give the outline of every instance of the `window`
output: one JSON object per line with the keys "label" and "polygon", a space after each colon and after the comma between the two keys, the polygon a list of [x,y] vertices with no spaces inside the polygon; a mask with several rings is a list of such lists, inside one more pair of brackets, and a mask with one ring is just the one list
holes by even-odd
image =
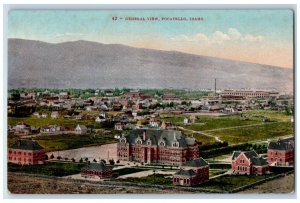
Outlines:
{"label": "window", "polygon": [[24,152],[24,155],[26,155],[26,152]]}
{"label": "window", "polygon": [[9,154],[13,153],[11,152],[13,151],[9,150]]}

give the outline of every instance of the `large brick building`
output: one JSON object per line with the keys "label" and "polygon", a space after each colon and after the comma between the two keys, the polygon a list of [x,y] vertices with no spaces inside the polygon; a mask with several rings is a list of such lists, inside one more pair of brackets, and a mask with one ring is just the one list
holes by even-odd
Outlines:
{"label": "large brick building", "polygon": [[147,163],[154,163],[174,165],[180,165],[188,161],[195,159],[199,157],[199,150],[195,138],[185,136],[179,131],[168,130],[154,129],[133,129],[129,135],[124,135],[121,137],[117,147],[117,151],[119,159],[125,161],[133,161]]}
{"label": "large brick building", "polygon": [[270,165],[275,165],[286,166],[293,165],[294,163],[294,140],[292,136],[291,138],[283,139],[279,139],[276,141],[269,142],[268,147],[267,158],[268,156],[267,160]]}
{"label": "large brick building", "polygon": [[197,159],[190,161],[189,161],[181,166],[179,171],[174,174],[173,177],[173,183],[174,185],[191,186],[198,185],[205,182],[209,181],[209,166],[207,162],[202,158],[197,158]]}
{"label": "large brick building", "polygon": [[32,164],[43,164],[45,160],[45,156],[46,156],[44,149],[35,141],[31,140],[22,140],[20,139],[10,147],[9,146],[8,153],[8,162],[18,164],[23,164],[27,165]]}
{"label": "large brick building", "polygon": [[235,174],[239,174],[256,175],[260,175],[264,174],[269,173],[269,166],[266,160],[261,157],[253,150],[251,151],[246,151],[240,152],[242,151],[237,151],[233,152],[232,159],[232,173]]}

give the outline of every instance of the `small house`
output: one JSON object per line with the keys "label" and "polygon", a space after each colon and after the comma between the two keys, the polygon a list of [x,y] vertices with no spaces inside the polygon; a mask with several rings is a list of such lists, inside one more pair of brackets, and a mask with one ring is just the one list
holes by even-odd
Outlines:
{"label": "small house", "polygon": [[205,182],[209,181],[209,166],[207,162],[202,158],[201,157],[190,161],[189,161],[184,164],[180,167],[180,170],[173,175],[173,183],[174,185],[187,186],[192,186],[201,184]]}
{"label": "small house", "polygon": [[100,163],[89,163],[84,167],[81,170],[81,176],[87,178],[96,178],[100,179],[109,178],[112,176],[113,171],[111,166],[108,166],[101,161]]}

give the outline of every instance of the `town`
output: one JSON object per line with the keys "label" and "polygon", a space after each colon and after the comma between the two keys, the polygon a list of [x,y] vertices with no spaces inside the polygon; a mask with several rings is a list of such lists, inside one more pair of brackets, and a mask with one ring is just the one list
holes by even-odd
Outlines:
{"label": "town", "polygon": [[[57,178],[63,181],[76,181],[100,186],[104,184],[119,187],[144,187],[186,192],[205,193],[230,193],[243,191],[253,187],[294,173],[294,99],[292,94],[284,93],[274,90],[238,89],[218,89],[212,90],[162,89],[13,89],[8,91],[8,124],[7,129],[8,149],[7,156],[9,177],[30,175],[36,178]],[[16,191],[13,184],[9,184],[9,190]]]}

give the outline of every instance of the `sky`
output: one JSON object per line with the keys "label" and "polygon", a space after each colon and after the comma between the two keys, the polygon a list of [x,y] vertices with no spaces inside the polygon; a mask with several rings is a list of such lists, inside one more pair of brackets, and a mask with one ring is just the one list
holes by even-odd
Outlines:
{"label": "sky", "polygon": [[[84,10],[86,11],[74,10],[13,10],[9,12],[8,25],[8,37],[43,41],[51,43],[59,43],[69,41],[85,40],[98,42],[108,44],[122,44],[142,48],[148,48],[162,50],[170,50],[242,61],[278,66],[286,68],[293,68],[293,11],[286,9],[278,10],[274,9],[272,10]],[[174,17],[182,18],[185,17],[187,21],[175,20],[163,20],[163,18],[172,18]],[[146,20],[126,20],[126,17],[144,18]],[[189,20],[194,17],[203,20]],[[159,19],[157,20],[147,20],[152,17]]]}

